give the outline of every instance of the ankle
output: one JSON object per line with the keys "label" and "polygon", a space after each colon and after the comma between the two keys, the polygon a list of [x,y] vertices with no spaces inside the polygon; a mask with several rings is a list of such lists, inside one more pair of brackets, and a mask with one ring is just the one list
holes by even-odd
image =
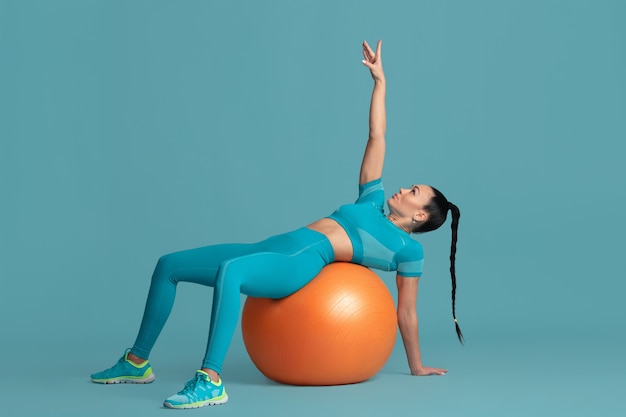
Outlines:
{"label": "ankle", "polygon": [[202,371],[208,374],[211,379],[211,381],[216,382],[216,383],[220,381],[220,377],[218,373],[211,369],[207,368],[201,368]]}
{"label": "ankle", "polygon": [[128,352],[126,359],[137,365],[141,365],[142,363],[146,362],[147,359],[141,358],[131,352]]}

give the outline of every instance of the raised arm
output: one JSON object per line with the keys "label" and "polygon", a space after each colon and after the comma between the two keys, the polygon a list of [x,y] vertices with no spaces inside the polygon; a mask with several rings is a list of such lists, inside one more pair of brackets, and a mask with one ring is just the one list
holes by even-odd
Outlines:
{"label": "raised arm", "polygon": [[418,290],[418,282],[419,278],[406,278],[401,276],[397,276],[396,280],[398,291],[398,304],[397,311],[399,328],[403,342],[409,366],[412,375],[420,376],[435,375],[445,375],[446,369],[427,367],[423,365],[421,357],[418,333],[418,318],[416,310],[416,306]]}
{"label": "raised arm", "polygon": [[385,105],[386,83],[382,65],[382,41],[378,41],[375,53],[364,40],[363,45],[363,64],[369,69],[374,82],[374,86],[371,99],[369,118],[369,136],[361,167],[359,183],[363,184],[381,177],[384,163],[385,149],[386,115]]}

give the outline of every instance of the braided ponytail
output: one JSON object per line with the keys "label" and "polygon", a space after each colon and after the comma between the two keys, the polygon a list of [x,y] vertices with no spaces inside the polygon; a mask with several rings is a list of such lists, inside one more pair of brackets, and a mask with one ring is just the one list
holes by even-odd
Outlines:
{"label": "braided ponytail", "polygon": [[458,207],[452,203],[448,203],[452,218],[451,228],[452,232],[450,258],[450,270],[452,285],[452,313],[455,325],[457,336],[462,345],[464,342],[464,338],[457,320],[455,310],[456,288],[455,257],[456,259],[456,247],[458,231],[458,226],[460,215],[460,211]]}
{"label": "braided ponytail", "polygon": [[440,227],[445,221],[447,217],[447,212],[451,211],[452,221],[451,226],[452,232],[450,258],[450,272],[452,284],[452,314],[458,339],[463,344],[464,338],[457,320],[455,308],[456,290],[456,278],[455,267],[456,249],[460,211],[457,206],[449,202],[441,192],[432,186],[434,195],[430,202],[423,208],[429,215],[427,220],[412,231],[418,233],[431,231]]}

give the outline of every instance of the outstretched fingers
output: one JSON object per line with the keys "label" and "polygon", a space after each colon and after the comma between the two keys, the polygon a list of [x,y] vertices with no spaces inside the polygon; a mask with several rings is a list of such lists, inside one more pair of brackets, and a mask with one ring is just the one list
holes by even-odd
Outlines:
{"label": "outstretched fingers", "polygon": [[375,57],[375,53],[374,52],[371,48],[367,42],[368,41],[363,41],[363,54],[366,60],[371,62]]}
{"label": "outstretched fingers", "polygon": [[381,60],[382,58],[382,40],[378,40],[375,54],[377,60]]}
{"label": "outstretched fingers", "polygon": [[376,51],[375,53],[365,40],[362,45],[364,58],[362,62],[370,71],[373,79],[376,81],[384,80],[384,75],[382,67],[382,60],[381,56],[382,46],[382,41],[378,40]]}

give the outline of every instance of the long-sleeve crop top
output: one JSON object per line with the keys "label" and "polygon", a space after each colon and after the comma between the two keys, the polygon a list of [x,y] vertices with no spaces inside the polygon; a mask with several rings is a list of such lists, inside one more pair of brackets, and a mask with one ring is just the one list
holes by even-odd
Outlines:
{"label": "long-sleeve crop top", "polygon": [[355,203],[341,206],[328,217],[338,222],[346,231],[352,243],[353,249],[353,257],[351,262],[377,269],[387,271],[397,271],[398,275],[405,277],[420,277],[423,269],[423,252],[422,245],[417,241],[411,238],[410,234],[393,224],[384,214],[384,191],[381,178],[367,183],[359,185],[359,196]]}

